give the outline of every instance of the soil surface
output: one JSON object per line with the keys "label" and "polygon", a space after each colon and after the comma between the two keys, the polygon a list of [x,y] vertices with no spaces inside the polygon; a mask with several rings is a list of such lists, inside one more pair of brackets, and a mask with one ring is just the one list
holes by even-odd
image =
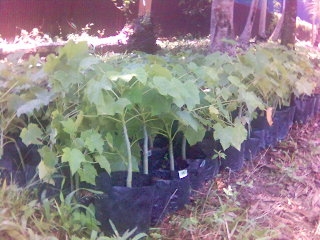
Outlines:
{"label": "soil surface", "polygon": [[212,182],[208,182],[194,197],[190,205],[183,210],[166,218],[161,224],[151,231],[151,237],[155,239],[182,239],[186,240],[199,239],[262,239],[293,240],[320,240],[320,114],[305,125],[294,124],[288,137],[272,149],[267,149],[262,152],[252,161],[246,163],[244,168],[238,172],[225,171],[218,175]]}

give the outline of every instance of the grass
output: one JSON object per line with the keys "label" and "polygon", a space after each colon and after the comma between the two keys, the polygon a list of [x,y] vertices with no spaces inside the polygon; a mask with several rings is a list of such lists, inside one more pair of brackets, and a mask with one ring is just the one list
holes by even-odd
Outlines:
{"label": "grass", "polygon": [[0,189],[0,239],[16,240],[47,239],[69,239],[68,237],[74,236],[77,234],[84,236],[89,236],[93,230],[98,230],[97,223],[92,212],[86,211],[80,211],[80,205],[72,202],[67,196],[65,199],[60,198],[61,203],[54,199],[50,200],[46,199],[40,204],[37,198],[35,191],[29,187],[25,188],[19,188],[13,184],[8,186],[5,182]]}

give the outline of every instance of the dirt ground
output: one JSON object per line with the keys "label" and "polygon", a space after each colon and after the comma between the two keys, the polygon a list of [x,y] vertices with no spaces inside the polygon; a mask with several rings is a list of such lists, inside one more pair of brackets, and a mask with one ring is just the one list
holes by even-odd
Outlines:
{"label": "dirt ground", "polygon": [[213,181],[206,184],[201,191],[196,194],[187,208],[168,217],[151,232],[152,239],[182,239],[186,240],[201,239],[254,239],[299,240],[320,240],[320,114],[304,125],[294,125],[287,139],[279,143],[276,147],[264,151],[252,161],[245,162],[245,167],[239,172],[233,173],[226,171],[221,173]]}

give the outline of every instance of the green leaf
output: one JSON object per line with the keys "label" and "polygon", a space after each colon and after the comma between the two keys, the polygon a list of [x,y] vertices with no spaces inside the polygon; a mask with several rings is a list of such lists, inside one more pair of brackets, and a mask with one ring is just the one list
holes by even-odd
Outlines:
{"label": "green leaf", "polygon": [[95,80],[93,79],[89,80],[86,86],[86,91],[85,89],[88,98],[90,102],[95,102],[101,98],[99,96],[98,99],[96,95],[97,93],[101,94],[103,89],[104,90],[107,91],[112,90],[112,84],[107,78],[104,74],[99,80]]}
{"label": "green leaf", "polygon": [[97,171],[96,170],[92,164],[88,162],[84,162],[83,164],[82,162],[82,166],[77,172],[79,173],[80,179],[80,180],[88,183],[94,185],[96,184],[95,180],[97,175]]}
{"label": "green leaf", "polygon": [[106,135],[106,139],[109,146],[112,148],[114,147],[114,140],[112,134],[110,134],[109,131]]}
{"label": "green leaf", "polygon": [[38,168],[39,178],[44,181],[49,183],[54,184],[54,182],[50,177],[56,172],[56,168],[51,168],[45,165],[46,164],[42,161],[41,161],[38,166]]}
{"label": "green leaf", "polygon": [[58,163],[58,159],[55,153],[47,146],[43,146],[42,148],[38,150],[42,160],[47,167],[51,168],[55,168],[56,164]]}
{"label": "green leaf", "polygon": [[41,129],[35,124],[30,123],[26,128],[23,128],[20,134],[20,136],[22,140],[27,146],[31,144],[35,144],[42,145],[41,138],[42,140],[43,134],[43,133]]}
{"label": "green leaf", "polygon": [[[18,117],[22,115],[23,114],[28,114],[33,113],[34,110],[38,110],[43,106],[47,106],[53,99],[55,95],[55,93],[53,92],[49,92],[48,90],[39,88],[40,89],[32,89],[32,91],[34,94],[35,95],[33,99],[29,100],[29,99],[24,101],[24,103],[21,102],[22,101],[24,100],[20,99],[20,103],[19,107],[17,107],[17,115]],[[16,105],[17,103],[17,99],[15,99],[16,101]],[[15,98],[11,99],[14,100],[14,99]]]}
{"label": "green leaf", "polygon": [[165,78],[170,79],[173,77],[170,71],[166,68],[158,64],[153,64],[149,66],[148,69],[149,76],[154,77],[161,77]]}
{"label": "green leaf", "polygon": [[142,104],[148,109],[150,109],[151,113],[153,116],[158,115],[162,113],[166,113],[170,111],[171,109],[171,105],[172,101],[171,101],[166,97],[159,94],[159,92],[154,89],[152,89],[142,96]]}
{"label": "green leaf", "polygon": [[110,115],[115,115],[116,113],[123,114],[126,107],[132,103],[127,99],[125,98],[120,98],[115,101],[110,99],[108,100],[111,100],[106,103],[107,110],[107,114]]}
{"label": "green leaf", "polygon": [[166,78],[162,77],[154,77],[153,80],[154,87],[159,91],[159,93],[165,96],[170,96],[173,98],[173,102],[179,107],[183,107],[185,105],[190,109],[194,108],[194,106],[200,102],[199,91],[197,87],[190,81],[184,83],[180,82],[180,80],[174,78],[170,80]]}
{"label": "green leaf", "polygon": [[234,125],[235,126],[229,126],[223,127],[220,123],[216,123],[213,127],[214,127],[214,139],[219,140],[224,150],[225,150],[231,146],[235,147],[236,149],[240,151],[242,142],[247,138],[247,131],[244,126],[239,122],[241,121],[236,121]]}
{"label": "green leaf", "polygon": [[141,88],[143,87],[138,84],[135,84],[134,86],[125,90],[122,96],[125,98],[127,98],[130,102],[135,103],[141,104],[142,103],[142,99],[145,89]]}
{"label": "green leaf", "polygon": [[112,86],[110,82],[106,81],[105,83],[100,81],[92,80],[90,80],[87,85],[87,86],[86,90],[85,90],[88,101],[96,106],[97,111],[98,115],[114,115],[117,113],[123,113],[124,110],[127,105],[131,104],[131,103],[128,99],[124,98],[120,98],[116,100],[111,96],[109,94],[107,90],[111,90]]}
{"label": "green leaf", "polygon": [[134,73],[123,73],[115,71],[110,71],[106,74],[111,81],[115,81],[119,79],[126,81],[124,82],[129,82],[132,78],[136,76]]}
{"label": "green leaf", "polygon": [[180,111],[180,110],[176,112],[176,113],[181,123],[186,126],[190,126],[192,128],[196,131],[197,131],[199,126],[199,122],[194,118],[190,112],[186,111]]}
{"label": "green leaf", "polygon": [[249,113],[251,114],[258,108],[263,109],[264,107],[262,100],[257,97],[254,93],[250,91],[246,91],[240,90],[239,93],[239,101],[243,101],[246,105]]}
{"label": "green leaf", "polygon": [[98,132],[92,129],[88,130],[87,130],[81,133],[81,138],[84,142],[85,146],[89,149],[90,152],[94,152],[95,150],[100,154],[102,154],[103,151],[104,141],[101,136]]}
{"label": "green leaf", "polygon": [[73,85],[82,83],[84,79],[80,72],[68,70],[58,70],[54,72],[53,76],[54,82],[55,80],[57,84],[54,84],[57,90],[58,91],[62,91],[67,92],[70,88]]}
{"label": "green leaf", "polygon": [[99,155],[98,156],[94,156],[96,157],[94,158],[97,163],[98,163],[101,168],[106,170],[110,175],[111,171],[111,167],[109,162],[105,156]]}
{"label": "green leaf", "polygon": [[84,70],[91,69],[93,70],[94,68],[92,66],[97,64],[100,63],[100,59],[97,57],[93,56],[89,56],[81,60],[79,68]]}
{"label": "green leaf", "polygon": [[81,165],[81,163],[86,161],[85,158],[85,157],[82,152],[78,149],[72,148],[74,149],[70,149],[69,147],[67,147],[63,149],[63,153],[61,158],[62,162],[66,162],[69,164],[72,176],[80,169]]}
{"label": "green leaf", "polygon": [[68,41],[59,51],[59,56],[63,56],[64,54],[66,55],[68,59],[82,59],[85,57],[83,56],[88,56],[89,52],[88,43],[84,41],[82,42],[78,42],[76,43],[72,41]]}
{"label": "green leaf", "polygon": [[138,67],[134,69],[135,76],[139,82],[143,83],[141,84],[146,84],[148,77],[148,76],[145,70],[144,66],[138,66]]}
{"label": "green leaf", "polygon": [[199,127],[197,131],[196,131],[192,128],[191,127],[187,127],[187,128],[183,130],[183,132],[188,142],[191,146],[197,143],[198,142],[202,141],[205,135],[206,130],[202,127]]}
{"label": "green leaf", "polygon": [[63,124],[63,131],[64,131],[69,134],[72,135],[74,135],[75,134],[77,130],[77,126],[74,121],[70,118],[66,119],[68,120],[62,121],[61,122],[62,126]]}

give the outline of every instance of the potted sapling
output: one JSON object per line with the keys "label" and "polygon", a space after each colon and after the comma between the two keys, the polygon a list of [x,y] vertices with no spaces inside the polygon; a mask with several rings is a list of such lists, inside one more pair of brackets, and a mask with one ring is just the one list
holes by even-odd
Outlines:
{"label": "potted sapling", "polygon": [[[131,99],[141,98],[142,91],[133,91],[133,86],[139,81],[136,77],[123,74],[121,67],[116,73],[114,67],[112,71],[103,73],[99,83],[93,81],[94,87],[89,82],[87,88],[95,89],[95,94],[100,94],[101,98],[88,98],[91,103],[96,106],[97,113],[102,118],[115,123],[115,128],[111,133],[107,133],[105,140],[109,146],[110,152],[110,164],[116,166],[120,166],[123,161],[128,169],[124,172],[126,176],[121,172],[112,171],[111,176],[112,187],[110,191],[99,196],[95,202],[97,219],[101,222],[101,227],[104,232],[111,235],[113,231],[110,221],[114,224],[117,230],[122,234],[127,230],[136,229],[135,233],[148,231],[150,225],[151,211],[153,204],[152,200],[154,192],[154,188],[149,180],[148,176],[142,176],[142,180],[140,185],[140,174],[133,171],[138,171],[137,164],[137,157],[133,150],[138,148],[138,140],[134,134],[140,131],[142,126],[137,119],[137,115],[134,110],[135,102]],[[129,90],[135,94],[135,96],[128,94]],[[105,70],[112,66],[103,66]],[[114,159],[119,156],[119,159]]]}

